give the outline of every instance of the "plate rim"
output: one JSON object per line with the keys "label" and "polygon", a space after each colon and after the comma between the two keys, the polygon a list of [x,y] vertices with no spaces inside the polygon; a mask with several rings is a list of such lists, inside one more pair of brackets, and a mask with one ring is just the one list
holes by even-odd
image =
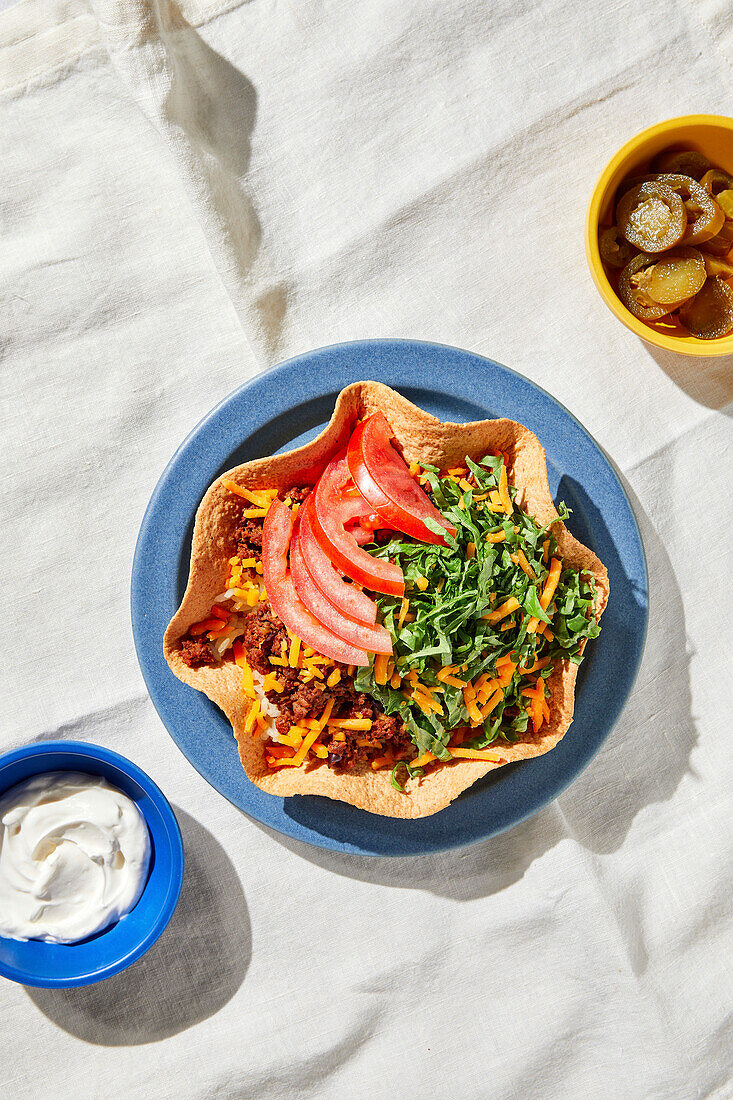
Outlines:
{"label": "plate rim", "polygon": [[[157,480],[143,515],[136,542],[130,578],[131,623],[136,656],[151,701],[170,738],[194,770],[218,793],[259,826],[302,843],[326,850],[377,858],[405,858],[468,847],[514,828],[557,799],[590,764],[612,733],[634,689],[645,650],[649,623],[649,577],[646,550],[634,507],[613,460],[572,411],[546,389],[518,371],[479,353],[434,341],[381,337],[339,342],[308,350],[265,368],[230,391],[193,426],[175,450]],[[328,354],[370,349],[376,345],[405,350],[433,349],[477,361],[473,366],[484,364],[510,375],[540,395],[564,414],[582,434],[605,465],[626,504],[637,555],[637,564],[643,584],[643,619],[626,692],[610,725],[581,766],[569,769],[548,795],[502,825],[469,838],[461,837],[401,849],[398,843],[389,848],[374,850],[321,833],[302,835],[308,828],[289,818],[290,828],[261,820],[251,808],[245,808],[190,757],[174,731],[176,721],[165,714],[156,696],[158,687],[156,670],[148,668],[143,648],[144,617],[138,614],[141,562],[149,532],[170,478],[182,457],[207,426],[236,400],[240,400],[250,390],[266,384],[272,376],[293,370],[300,364]],[[437,394],[448,392],[435,389],[428,374],[421,385],[426,389]],[[351,381],[365,380],[369,376],[361,373]],[[338,392],[351,382],[338,383]],[[314,394],[307,400],[311,401],[322,395]],[[248,438],[243,428],[242,440]],[[159,652],[162,658],[162,637]],[[403,819],[394,819],[397,826]]]}

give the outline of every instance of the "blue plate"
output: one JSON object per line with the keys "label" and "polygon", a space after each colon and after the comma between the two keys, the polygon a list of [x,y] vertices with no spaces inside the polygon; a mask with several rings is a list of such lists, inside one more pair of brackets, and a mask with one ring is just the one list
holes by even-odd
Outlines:
{"label": "blue plate", "polygon": [[[553,398],[526,379],[491,360],[455,348],[413,341],[373,340],[332,346],[292,359],[256,377],[226,398],[194,429],[175,454],[156,487],[141,526],[132,573],[132,625],[140,665],[156,709],[174,740],[195,768],[221,793],[254,819],[290,837],[331,850],[373,855],[416,855],[470,844],[510,828],[551,801],[585,768],[609,734],[631,690],[641,658],[648,616],[646,563],[641,538],[628,498],[606,456],[577,420]],[[320,796],[270,797],[249,782],[242,770],[229,721],[206,697],[174,678],[162,656],[162,636],[183,595],[188,574],[189,554],[195,511],[208,486],[221,472],[243,462],[297,446],[313,438],[328,422],[340,389],[363,378],[382,381],[443,421],[464,422],[500,416],[518,420],[536,433],[546,449],[551,492],[573,509],[569,529],[599,556],[609,570],[611,594],[599,639],[591,644],[579,675],[574,722],[565,738],[546,756],[493,771],[438,814],[412,822],[380,817]]]}

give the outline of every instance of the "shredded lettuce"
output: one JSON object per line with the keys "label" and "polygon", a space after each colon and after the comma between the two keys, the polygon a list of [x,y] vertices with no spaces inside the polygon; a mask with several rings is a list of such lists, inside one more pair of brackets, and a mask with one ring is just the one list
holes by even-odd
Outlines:
{"label": "shredded lettuce", "polygon": [[[404,721],[420,756],[429,751],[442,760],[451,760],[447,747],[452,730],[473,724],[461,688],[439,681],[436,674],[446,666],[454,666],[456,678],[469,683],[484,673],[497,677],[496,661],[510,653],[517,667],[498,705],[473,732],[468,747],[483,748],[500,739],[515,742],[526,731],[529,719],[522,690],[551,675],[554,662],[564,657],[579,665],[585,641],[597,637],[600,628],[594,616],[596,591],[593,576],[563,567],[548,614],[539,603],[552,559],[558,550],[551,523],[542,526],[515,504],[516,488],[509,486],[513,515],[493,510],[487,496],[498,488],[504,458],[488,455],[477,463],[467,457],[465,463],[472,484],[470,490],[432,466],[422,468],[434,504],[456,529],[455,538],[429,519],[429,529],[446,536],[447,547],[428,544],[397,534],[384,544],[370,544],[365,548],[375,557],[395,561],[403,570],[409,607],[407,615],[402,614],[402,599],[384,595],[377,598],[381,621],[392,634],[394,664],[403,680],[399,688],[375,683],[373,663],[357,671],[355,688],[374,697],[388,714],[397,714]],[[410,695],[407,674],[415,672],[420,683],[433,690],[441,711],[426,713]],[[484,616],[513,596],[522,610],[492,624]],[[551,626],[552,640],[539,633],[526,633],[530,617]],[[520,668],[531,668],[541,657],[549,662],[528,679]],[[531,576],[521,568],[517,555],[522,550]],[[561,520],[569,516],[563,503],[557,508]],[[502,536],[503,541],[487,541],[487,536]],[[424,592],[416,582],[429,581]],[[401,789],[393,771],[392,784]]]}
{"label": "shredded lettuce", "polygon": [[417,776],[421,776],[425,773],[422,767],[415,767],[405,761],[398,761],[392,769],[391,776],[391,785],[397,790],[404,794],[405,789],[397,777],[398,772],[404,769],[407,773],[408,779]]}

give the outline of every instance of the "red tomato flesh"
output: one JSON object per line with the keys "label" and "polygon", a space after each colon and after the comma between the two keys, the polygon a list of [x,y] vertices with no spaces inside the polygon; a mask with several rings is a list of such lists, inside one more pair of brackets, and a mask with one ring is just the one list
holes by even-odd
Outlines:
{"label": "red tomato flesh", "polygon": [[359,546],[365,545],[373,541],[373,533],[357,524],[355,525],[346,527],[347,533],[351,534]]}
{"label": "red tomato flesh", "polygon": [[347,457],[348,469],[360,493],[390,526],[418,540],[446,546],[445,540],[426,525],[425,520],[431,519],[455,536],[456,530],[443,517],[411,474],[404,460],[391,444],[392,434],[388,421],[382,412],[377,412],[356,426],[348,443]]}
{"label": "red tomato flesh", "polygon": [[282,501],[274,500],[264,521],[262,553],[263,575],[268,597],[273,609],[285,626],[304,643],[319,653],[342,663],[360,666],[367,665],[369,660],[366,650],[349,644],[326,627],[311,613],[298,596],[288,566],[288,555],[295,519],[289,508]]}
{"label": "red tomato flesh", "polygon": [[327,466],[317,484],[313,494],[314,506],[310,516],[311,527],[315,538],[334,566],[356,582],[375,591],[400,596],[404,595],[404,578],[401,568],[387,561],[373,558],[357,544],[353,536],[345,530],[345,524],[350,516],[349,509],[354,507],[341,494],[349,475],[346,460],[341,456],[336,456]]}
{"label": "red tomato flesh", "polygon": [[308,571],[329,602],[341,613],[357,622],[372,625],[376,622],[377,610],[376,603],[365,593],[350,583],[346,582],[319,545],[313,533],[311,522],[311,515],[314,505],[314,498],[312,493],[299,512],[299,525],[298,540],[301,552]]}
{"label": "red tomato flesh", "polygon": [[300,546],[299,532],[297,528],[290,542],[290,570],[296,593],[307,609],[326,627],[345,642],[373,653],[392,654],[392,645],[390,632],[380,625],[373,626],[355,622],[345,616],[330,603],[309,573]]}

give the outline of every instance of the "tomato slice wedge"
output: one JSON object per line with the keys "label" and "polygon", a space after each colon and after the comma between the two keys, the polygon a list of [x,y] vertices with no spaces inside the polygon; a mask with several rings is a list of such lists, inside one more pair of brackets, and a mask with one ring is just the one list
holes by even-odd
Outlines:
{"label": "tomato slice wedge", "polygon": [[455,536],[456,530],[443,517],[411,474],[404,460],[391,444],[392,434],[389,423],[382,412],[377,412],[356,426],[349,441],[347,453],[348,470],[361,494],[389,525],[418,540],[446,546],[445,540],[426,525],[425,520],[431,519]]}
{"label": "tomato slice wedge", "polygon": [[351,534],[359,546],[365,545],[373,541],[373,536],[372,532],[362,527],[358,524],[346,527],[347,533]]}
{"label": "tomato slice wedge", "polygon": [[323,594],[337,611],[356,622],[371,626],[376,622],[377,610],[376,603],[365,593],[344,579],[321,548],[313,533],[310,516],[314,506],[314,498],[312,493],[299,510],[298,544],[307,569]]}
{"label": "tomato slice wedge", "polygon": [[389,631],[381,625],[366,625],[347,618],[330,603],[311,576],[305,563],[300,545],[299,531],[297,527],[291,540],[289,557],[291,574],[296,593],[307,609],[326,627],[345,642],[373,653],[392,654],[392,643]]}
{"label": "tomato slice wedge", "polygon": [[344,500],[342,489],[349,476],[348,468],[344,457],[338,454],[328,465],[321,476],[313,493],[314,505],[310,515],[311,526],[315,538],[334,566],[355,581],[373,590],[399,596],[404,595],[404,578],[401,568],[387,561],[373,558],[357,544],[353,536],[344,529],[350,502]]}
{"label": "tomato slice wedge", "polygon": [[320,622],[301,601],[295,589],[292,577],[288,569],[288,552],[291,541],[295,518],[289,508],[282,501],[274,500],[264,521],[262,555],[263,575],[268,596],[273,609],[287,628],[305,643],[321,654],[343,663],[361,666],[369,664],[368,654],[364,649],[348,644]]}

